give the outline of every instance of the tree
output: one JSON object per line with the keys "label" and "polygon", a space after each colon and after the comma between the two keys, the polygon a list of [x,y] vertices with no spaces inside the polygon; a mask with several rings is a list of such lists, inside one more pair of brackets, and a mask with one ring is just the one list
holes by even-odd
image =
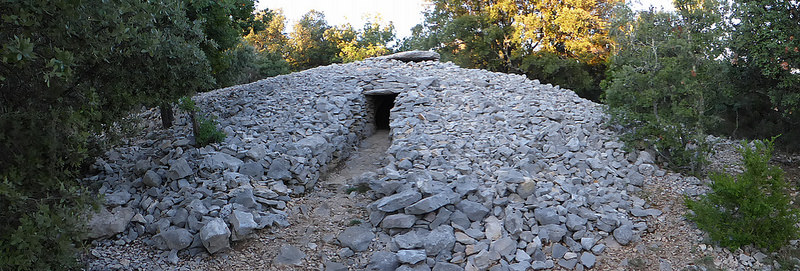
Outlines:
{"label": "tree", "polygon": [[269,52],[278,54],[282,57],[288,57],[289,43],[287,35],[285,33],[285,25],[286,19],[281,10],[265,10],[256,14],[256,20],[264,22],[265,26],[264,30],[253,29],[249,34],[244,37],[244,40],[254,47],[257,52]]}
{"label": "tree", "polygon": [[715,27],[721,20],[716,9],[718,3],[711,1],[680,0],[677,13],[646,11],[635,14],[628,11],[617,14],[628,14],[629,22],[619,19],[615,36],[618,52],[612,59],[610,75],[605,83],[606,99],[615,122],[625,128],[623,137],[632,147],[651,148],[674,169],[700,174],[708,148],[704,141],[705,129],[709,121],[708,106],[715,100],[718,90],[726,88],[724,81],[719,76],[724,73],[722,64],[717,62],[713,44],[721,37],[720,29]]}
{"label": "tree", "polygon": [[286,19],[281,10],[264,10],[256,14],[256,20],[262,22],[265,26],[263,30],[252,29],[249,34],[244,37],[245,42],[255,50],[255,62],[253,63],[257,71],[257,78],[270,77],[288,73],[290,68],[288,63],[285,59],[288,55],[289,49],[288,38],[284,33]]}
{"label": "tree", "polygon": [[111,132],[114,123],[137,106],[159,104],[207,87],[212,82],[209,65],[201,46],[205,36],[199,24],[187,19],[185,3],[179,0],[150,1],[6,1],[0,3],[0,42],[0,154],[0,217],[0,269],[20,270],[67,269],[76,264],[74,249],[82,240],[82,218],[88,204],[93,201],[90,193],[78,185],[76,179],[92,160],[88,142],[91,136]]}
{"label": "tree", "polygon": [[324,34],[330,27],[327,23],[323,13],[312,10],[304,14],[295,26],[293,31],[290,35],[291,39],[290,41],[291,51],[289,54],[288,60],[293,70],[298,71],[320,66],[328,65],[334,62],[338,52],[337,46],[329,40],[325,39]]}
{"label": "tree", "polygon": [[731,63],[730,78],[737,83],[737,88],[730,96],[728,117],[735,135],[766,137],[783,134],[779,139],[782,147],[790,146],[796,150],[799,146],[797,126],[800,122],[798,111],[800,107],[800,48],[800,2],[784,0],[735,0],[731,2],[730,18],[731,30],[729,43],[725,44],[730,51],[725,57]]}
{"label": "tree", "polygon": [[[619,1],[615,0],[550,0],[542,1],[520,0],[432,0],[430,9],[425,12],[425,22],[414,27],[412,37],[403,41],[402,49],[435,49],[441,54],[443,60],[450,60],[463,67],[488,69],[494,71],[522,73],[547,83],[558,84],[575,90],[579,95],[597,100],[600,95],[599,83],[605,72],[605,61],[613,44],[607,36],[607,27],[612,9]],[[585,77],[578,78],[561,76],[562,71],[575,72]],[[553,72],[541,72],[546,69]]]}
{"label": "tree", "polygon": [[534,12],[521,14],[519,19],[522,27],[518,28],[518,34],[522,37],[524,46],[530,50],[551,52],[567,58],[579,59],[583,62],[594,64],[603,62],[608,55],[611,42],[607,35],[607,21],[611,10],[618,1],[614,0],[544,0],[532,2]]}
{"label": "tree", "polygon": [[253,29],[259,30],[264,28],[262,22],[256,19],[254,14],[255,6],[254,0],[183,0],[186,5],[186,11],[188,19],[201,25],[205,38],[201,46],[209,61],[215,81],[215,87],[222,87],[234,84],[235,78],[227,77],[231,75],[226,70],[239,64],[231,62],[237,59],[235,48],[240,42],[241,38]]}
{"label": "tree", "polygon": [[369,20],[366,22],[362,29],[358,30],[354,29],[351,25],[347,24],[341,26],[328,29],[324,34],[325,38],[335,44],[339,51],[336,61],[347,62],[358,61],[363,60],[369,57],[374,57],[388,54],[391,50],[388,47],[388,43],[394,39],[394,27],[391,22],[386,26],[381,26],[379,18],[374,18],[375,21]]}

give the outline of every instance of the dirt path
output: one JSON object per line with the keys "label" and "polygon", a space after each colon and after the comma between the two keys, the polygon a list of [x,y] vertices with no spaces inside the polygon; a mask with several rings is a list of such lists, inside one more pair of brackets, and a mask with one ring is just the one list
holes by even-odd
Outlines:
{"label": "dirt path", "polygon": [[[231,252],[214,257],[209,264],[210,270],[322,270],[327,261],[339,262],[351,268],[365,262],[366,258],[358,255],[346,257],[339,256],[341,247],[330,242],[347,227],[366,220],[368,216],[365,207],[372,201],[364,195],[353,191],[347,192],[351,186],[349,181],[368,171],[376,171],[382,167],[386,151],[391,143],[388,131],[380,130],[370,137],[366,138],[347,160],[343,162],[324,179],[317,183],[317,187],[304,197],[296,199],[287,204],[290,226],[286,228],[274,228],[262,231],[255,238],[236,244]],[[299,267],[277,266],[273,263],[281,248],[286,243],[303,252],[306,256]]]}

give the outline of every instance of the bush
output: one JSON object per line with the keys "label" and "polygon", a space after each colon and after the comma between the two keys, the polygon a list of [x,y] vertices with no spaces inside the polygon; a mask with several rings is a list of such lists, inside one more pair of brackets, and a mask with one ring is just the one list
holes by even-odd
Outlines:
{"label": "bush", "polygon": [[226,136],[224,132],[220,131],[216,126],[216,121],[212,118],[207,118],[200,116],[202,117],[198,117],[198,128],[195,134],[195,138],[196,144],[200,147],[205,146],[211,143],[216,143],[224,141]]}
{"label": "bush", "polygon": [[744,245],[751,244],[771,250],[775,250],[798,236],[798,229],[795,225],[798,221],[798,211],[791,208],[782,170],[778,167],[768,165],[774,148],[774,139],[763,142],[754,140],[754,150],[746,140],[738,150],[742,155],[745,169],[743,173],[735,177],[729,174],[721,173],[711,174],[711,186],[712,191],[696,200],[686,198],[685,203],[693,212],[686,217],[696,222],[699,228],[709,233],[711,239],[732,250]]}
{"label": "bush", "polygon": [[216,121],[212,118],[207,118],[202,116],[198,116],[197,113],[199,109],[191,98],[187,97],[182,97],[179,101],[179,108],[190,114],[193,127],[193,132],[195,139],[195,145],[198,147],[202,147],[214,142],[221,142],[225,139],[226,135],[216,127]]}

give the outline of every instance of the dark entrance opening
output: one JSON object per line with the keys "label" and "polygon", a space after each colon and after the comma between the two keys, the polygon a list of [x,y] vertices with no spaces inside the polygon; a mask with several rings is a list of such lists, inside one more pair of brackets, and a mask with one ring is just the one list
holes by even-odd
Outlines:
{"label": "dark entrance opening", "polygon": [[373,107],[375,125],[377,130],[388,130],[390,121],[390,112],[394,105],[394,101],[398,94],[389,94],[385,95],[373,95],[369,96],[370,101],[371,100]]}

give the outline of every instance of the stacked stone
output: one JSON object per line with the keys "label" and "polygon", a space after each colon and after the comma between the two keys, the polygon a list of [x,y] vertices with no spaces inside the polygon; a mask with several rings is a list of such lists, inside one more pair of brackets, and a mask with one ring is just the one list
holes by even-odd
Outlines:
{"label": "stacked stone", "polygon": [[[647,227],[646,218],[660,215],[660,210],[648,208],[644,200],[632,195],[648,176],[665,174],[655,167],[649,153],[626,153],[613,132],[606,129],[603,108],[572,93],[522,76],[459,68],[453,64],[428,61],[407,63],[384,58],[341,65],[327,66],[195,96],[198,106],[216,117],[228,136],[224,142],[197,149],[191,146],[187,118],[179,118],[177,127],[163,133],[152,124],[146,136],[114,150],[96,164],[101,173],[86,180],[100,184],[107,206],[92,221],[93,238],[116,236],[119,244],[152,233],[146,242],[162,249],[219,252],[229,247],[229,243],[267,226],[287,226],[286,202],[310,189],[337,160],[344,158],[360,138],[370,133],[372,118],[366,95],[398,94],[391,115],[392,144],[387,153],[389,164],[367,182],[377,200],[369,205],[369,225],[350,228],[339,235],[338,242],[352,252],[368,253],[369,248],[377,248],[367,268],[374,270],[490,270],[540,270],[559,266],[569,269],[592,268],[607,245],[633,243]],[[154,120],[156,112],[150,111],[143,116]]]}
{"label": "stacked stone", "polygon": [[450,64],[430,62],[401,64],[393,61],[364,64],[382,67],[384,73],[401,78],[436,79],[427,86],[400,92],[392,113],[392,144],[388,151],[390,163],[382,170],[385,177],[371,181],[370,186],[381,198],[370,205],[370,222],[393,240],[385,244],[385,253],[373,254],[373,269],[388,261],[405,270],[495,270],[539,270],[560,267],[579,270],[594,267],[597,258],[611,242],[626,245],[636,240],[640,232],[647,230],[646,217],[660,215],[662,211],[647,208],[645,201],[629,193],[639,190],[646,176],[665,173],[656,169],[648,153],[627,154],[612,132],[604,128],[605,116],[602,106],[580,98],[570,91],[528,80],[522,76],[463,69]]}
{"label": "stacked stone", "polygon": [[224,251],[231,246],[229,242],[245,238],[255,230],[270,226],[288,226],[286,204],[294,196],[300,195],[313,186],[328,167],[346,155],[369,129],[365,98],[356,86],[360,80],[349,71],[331,67],[267,79],[254,83],[201,94],[193,98],[198,106],[219,122],[227,136],[224,142],[200,148],[193,148],[189,121],[185,114],[179,114],[176,126],[168,130],[158,128],[158,114],[154,109],[141,114],[149,133],[109,152],[95,164],[101,173],[86,179],[87,183],[101,186],[99,192],[105,196],[105,207],[92,218],[89,225],[91,238],[114,237],[116,244],[123,244],[144,235],[153,236],[144,242],[166,250],[177,251],[188,248],[191,253]]}

